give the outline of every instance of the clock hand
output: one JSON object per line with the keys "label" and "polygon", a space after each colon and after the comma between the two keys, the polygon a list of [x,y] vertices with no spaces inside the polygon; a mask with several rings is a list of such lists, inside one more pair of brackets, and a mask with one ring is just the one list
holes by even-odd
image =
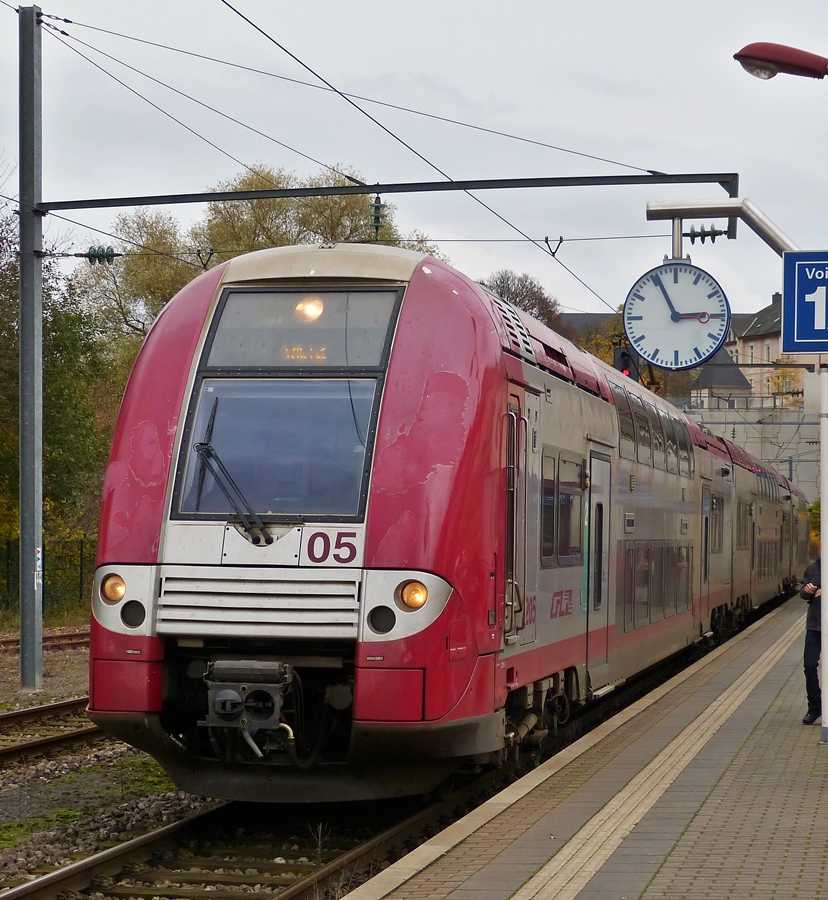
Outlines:
{"label": "clock hand", "polygon": [[725,319],[725,314],[711,314],[705,311],[700,312],[686,313],[678,314],[678,320],[683,319],[697,319],[702,325],[712,319]]}
{"label": "clock hand", "polygon": [[671,314],[672,321],[680,321],[681,316],[675,308],[667,292],[659,275],[653,275],[652,278],[653,283],[657,285],[661,291],[665,299]]}

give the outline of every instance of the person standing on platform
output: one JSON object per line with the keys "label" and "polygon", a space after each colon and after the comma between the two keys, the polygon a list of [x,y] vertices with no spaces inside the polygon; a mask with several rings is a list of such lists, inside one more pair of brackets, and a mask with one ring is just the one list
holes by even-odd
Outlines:
{"label": "person standing on platform", "polygon": [[814,724],[821,717],[821,691],[819,681],[819,662],[821,649],[821,567],[820,546],[817,546],[816,559],[807,566],[804,575],[804,584],[799,595],[808,601],[804,655],[804,669],[808,707],[807,712],[803,718],[803,724],[808,725]]}

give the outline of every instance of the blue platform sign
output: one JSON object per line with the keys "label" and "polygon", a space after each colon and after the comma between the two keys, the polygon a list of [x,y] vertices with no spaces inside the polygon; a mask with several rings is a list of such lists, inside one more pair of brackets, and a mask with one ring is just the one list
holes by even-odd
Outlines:
{"label": "blue platform sign", "polygon": [[782,353],[828,353],[828,251],[796,251],[784,253],[784,282],[782,312]]}

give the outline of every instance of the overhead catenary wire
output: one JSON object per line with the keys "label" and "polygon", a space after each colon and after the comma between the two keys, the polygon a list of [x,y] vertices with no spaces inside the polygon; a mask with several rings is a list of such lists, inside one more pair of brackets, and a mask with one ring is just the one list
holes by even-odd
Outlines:
{"label": "overhead catenary wire", "polygon": [[[234,7],[228,0],[218,0],[307,71],[326,85],[361,114],[366,117],[392,138],[406,148],[431,168],[449,181],[455,181],[447,173],[386,126],[298,57],[239,10]],[[468,190],[465,190],[467,195],[501,221],[554,260],[578,282],[611,310],[614,314],[618,314],[616,309],[554,254],[539,242],[533,239],[520,228]]]}
{"label": "overhead catenary wire", "polygon": [[[58,36],[59,29],[51,29],[49,33],[59,42],[120,85],[198,138],[252,174],[258,176],[275,188],[280,188],[278,184],[268,177],[264,171],[248,164],[237,158],[203,135],[158,105],[99,64],[92,60],[79,50],[69,45]],[[336,172],[361,187],[362,182],[349,176]],[[313,201],[306,198],[295,198],[305,205],[309,204]],[[302,155],[306,155],[293,148],[289,148]]]}
{"label": "overhead catenary wire", "polygon": [[239,159],[228,152],[169,112],[165,110],[157,104],[123,81],[77,49],[68,44],[59,37],[53,33],[55,39],[82,58],[149,105],[196,137],[201,140],[238,165],[254,173],[255,170]]}
{"label": "overhead catenary wire", "polygon": [[[94,46],[62,30],[56,29],[47,23],[46,27],[72,40],[141,76],[185,98],[207,110],[228,120],[327,170],[355,184],[361,185],[365,183],[345,172],[341,171],[278,139],[187,93],[162,80],[157,78]],[[79,54],[88,61],[93,62],[83,54]],[[178,124],[182,123],[170,115]],[[220,149],[216,145],[211,143],[216,149]],[[235,158],[230,157],[234,161],[238,162]]]}
{"label": "overhead catenary wire", "polygon": [[[249,24],[327,86],[331,90],[343,97],[356,109],[425,162],[436,171],[449,181],[454,181],[449,175],[421,154],[409,144],[394,133],[373,116],[351,100],[341,91],[304,63],[286,48],[240,12],[228,2],[221,0],[225,5]],[[617,313],[613,306],[609,303],[583,279],[561,260],[557,258],[556,253],[546,249],[540,242],[532,238],[517,226],[469,191],[465,192],[480,205],[517,233],[525,240],[532,243],[544,252],[553,257],[565,271],[598,299],[604,305],[615,314]],[[69,47],[92,65],[107,74],[120,84],[183,127],[238,164],[252,171],[256,171],[243,162],[225,151],[213,142],[203,136],[157,105],[115,76],[73,47]],[[208,105],[196,100],[161,81],[155,78],[151,79],[181,94],[220,115],[224,114]],[[54,32],[60,33],[74,40],[78,40],[60,29],[50,25]],[[47,14],[46,17],[72,24],[70,20],[54,17]],[[122,64],[146,77],[153,78],[127,64]],[[98,51],[117,62],[122,62],[108,54]],[[232,117],[228,117],[243,127],[248,127]],[[77,41],[85,46],[89,46],[93,50],[97,49],[81,41]],[[649,172],[655,171],[636,167],[630,167]],[[610,160],[604,161],[615,162]]]}
{"label": "overhead catenary wire", "polygon": [[206,61],[321,91],[338,93],[346,97],[473,130],[553,150],[575,156],[650,174],[662,174],[659,170],[631,164],[496,129],[470,123],[461,120],[350,92],[338,91],[334,88],[271,72],[254,67],[180,48],[65,18],[50,15],[45,17],[112,36]]}

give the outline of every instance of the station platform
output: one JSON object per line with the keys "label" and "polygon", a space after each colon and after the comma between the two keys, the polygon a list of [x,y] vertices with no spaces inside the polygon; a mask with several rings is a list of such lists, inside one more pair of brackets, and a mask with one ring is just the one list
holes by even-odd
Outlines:
{"label": "station platform", "polygon": [[806,707],[802,662],[806,604],[796,597],[560,753],[346,896],[351,900],[552,900],[603,900],[727,898],[825,898],[828,894],[828,748],[820,744],[821,726],[801,724]]}

